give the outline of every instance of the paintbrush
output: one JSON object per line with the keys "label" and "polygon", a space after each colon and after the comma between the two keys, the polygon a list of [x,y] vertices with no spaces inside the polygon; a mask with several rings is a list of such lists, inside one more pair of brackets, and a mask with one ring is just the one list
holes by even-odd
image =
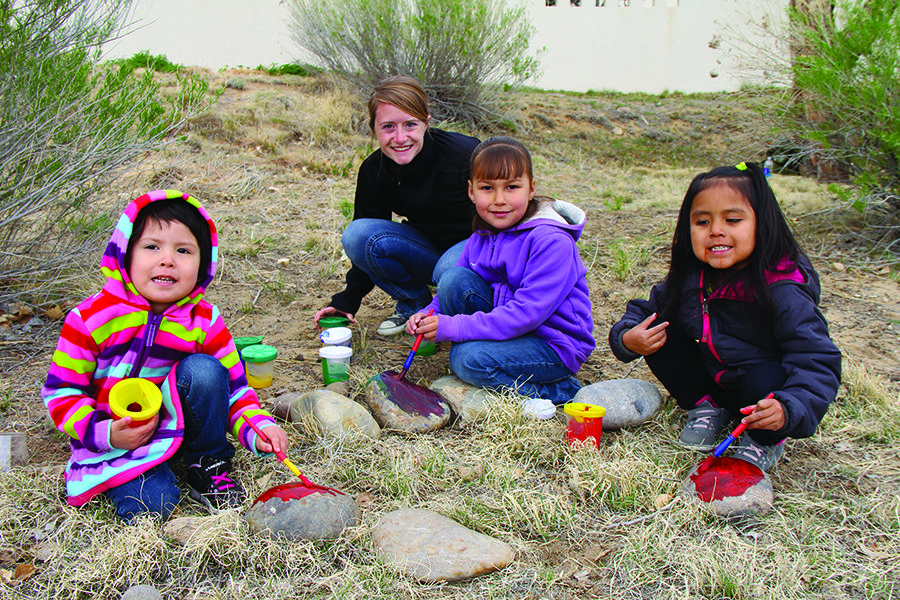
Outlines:
{"label": "paintbrush", "polygon": [[[397,378],[399,380],[404,378],[409,368],[424,337],[424,333],[419,333],[416,337],[412,347],[411,351],[406,359],[400,372]],[[434,311],[432,308],[426,316],[426,318],[432,316]]]}
{"label": "paintbrush", "polygon": [[[742,421],[715,449],[712,456],[721,457],[722,455],[730,445],[733,442],[745,431],[748,425]],[[774,393],[771,393],[766,396],[766,399],[774,398]]]}

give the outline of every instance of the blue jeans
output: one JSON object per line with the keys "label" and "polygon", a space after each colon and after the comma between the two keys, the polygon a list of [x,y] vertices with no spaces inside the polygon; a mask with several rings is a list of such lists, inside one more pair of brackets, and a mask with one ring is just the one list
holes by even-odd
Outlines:
{"label": "blue jeans", "polygon": [[[524,396],[548,399],[558,404],[569,401],[582,386],[546,341],[534,334],[526,334],[516,338],[502,341],[476,340],[454,344],[449,355],[451,370],[463,381],[479,387],[511,389]],[[439,283],[437,291],[442,313],[447,315],[470,314],[477,312],[490,312],[493,308],[493,294],[489,285],[474,272],[463,267],[454,267],[445,273]]]}
{"label": "blue jeans", "polygon": [[455,265],[463,249],[464,241],[460,242],[441,254],[427,237],[409,225],[381,219],[358,219],[351,222],[342,235],[342,245],[352,263],[366,273],[375,285],[397,301],[396,313],[403,315],[411,315],[428,304],[432,297],[429,286],[438,281],[444,272]]}
{"label": "blue jeans", "polygon": [[[231,459],[235,453],[235,448],[227,438],[230,389],[228,373],[224,366],[212,356],[201,354],[192,354],[176,364],[176,386],[181,402],[185,424],[183,441],[178,451],[187,464],[191,464],[202,456]],[[117,516],[128,523],[138,515],[150,513],[164,521],[169,517],[180,499],[180,490],[175,476],[168,463],[162,463],[130,481],[105,491],[115,506]]]}

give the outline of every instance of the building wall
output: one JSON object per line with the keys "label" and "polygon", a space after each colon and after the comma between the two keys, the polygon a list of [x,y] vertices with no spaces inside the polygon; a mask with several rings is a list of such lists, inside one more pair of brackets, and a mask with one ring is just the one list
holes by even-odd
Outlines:
{"label": "building wall", "polygon": [[[789,0],[555,0],[556,6],[546,6],[548,0],[524,0],[531,23],[535,26],[534,48],[541,49],[542,75],[530,84],[540,88],[576,91],[603,90],[656,93],[667,91],[699,92],[737,89],[740,85],[734,64],[730,64],[726,28],[736,28],[752,38],[755,28],[747,24],[782,10]],[[165,55],[176,63],[212,68],[291,63],[301,54],[288,36],[288,9],[280,0],[135,0],[133,16],[137,24],[130,26],[127,34],[104,47],[107,57],[126,57],[142,50]]]}

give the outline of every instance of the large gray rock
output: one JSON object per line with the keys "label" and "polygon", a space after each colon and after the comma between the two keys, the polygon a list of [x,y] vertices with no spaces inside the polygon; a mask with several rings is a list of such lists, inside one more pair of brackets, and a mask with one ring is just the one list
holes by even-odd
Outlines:
{"label": "large gray rock", "polygon": [[275,402],[275,414],[310,434],[337,436],[353,431],[358,431],[369,437],[376,438],[380,436],[380,427],[368,410],[357,402],[329,390],[316,390],[305,394],[291,393],[280,395]]}
{"label": "large gray rock", "polygon": [[381,517],[372,532],[374,548],[380,560],[405,574],[424,582],[455,581],[489,573],[507,566],[514,559],[514,552],[508,544],[467,528],[433,511],[408,508],[394,511]]}
{"label": "large gray rock", "polygon": [[444,427],[451,417],[452,413],[448,402],[438,393],[403,379],[399,380],[395,371],[386,371],[372,377],[367,383],[365,397],[373,415],[382,428],[413,433],[424,433]]}
{"label": "large gray rock", "polygon": [[283,537],[294,541],[303,540],[336,539],[346,527],[358,525],[360,512],[353,498],[345,494],[334,495],[322,492],[301,495],[306,488],[300,482],[273,487],[258,498],[244,516],[252,531],[274,538]]}
{"label": "large gray rock", "polygon": [[158,590],[151,586],[147,585],[135,585],[126,590],[121,597],[121,600],[162,600],[162,596]]}
{"label": "large gray rock", "polygon": [[773,487],[770,477],[754,465],[742,460],[729,457],[717,458],[710,456],[693,468],[681,487],[681,492],[691,498],[706,505],[713,513],[723,517],[739,517],[749,515],[763,515],[771,509],[774,499]]}
{"label": "large gray rock", "polygon": [[639,425],[651,419],[660,409],[663,398],[656,386],[646,381],[635,379],[604,380],[584,387],[574,395],[573,401],[602,406],[607,410],[603,418],[603,430],[610,431]]}
{"label": "large gray rock", "polygon": [[491,410],[492,396],[487,390],[469,385],[455,376],[449,375],[436,380],[428,387],[447,400],[458,418],[456,423],[460,425],[477,421],[486,418]]}

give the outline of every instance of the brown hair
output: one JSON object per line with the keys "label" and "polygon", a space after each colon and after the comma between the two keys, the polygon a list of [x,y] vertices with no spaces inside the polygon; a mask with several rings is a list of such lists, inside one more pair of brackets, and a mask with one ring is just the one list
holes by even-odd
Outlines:
{"label": "brown hair", "polygon": [[[519,141],[507,136],[494,136],[480,143],[473,152],[470,159],[470,182],[477,180],[505,180],[525,176],[530,181],[534,181],[531,156],[526,147]],[[537,210],[541,201],[553,199],[536,196],[529,201],[527,209],[520,222],[530,218]],[[473,229],[478,230],[486,230],[496,233],[498,230],[487,223],[476,212],[473,222]]]}
{"label": "brown hair", "polygon": [[368,104],[369,122],[370,129],[374,132],[375,114],[379,105],[384,103],[392,105],[427,124],[430,115],[428,107],[427,95],[423,86],[416,78],[408,76],[391,76],[381,81],[373,90],[369,98]]}

